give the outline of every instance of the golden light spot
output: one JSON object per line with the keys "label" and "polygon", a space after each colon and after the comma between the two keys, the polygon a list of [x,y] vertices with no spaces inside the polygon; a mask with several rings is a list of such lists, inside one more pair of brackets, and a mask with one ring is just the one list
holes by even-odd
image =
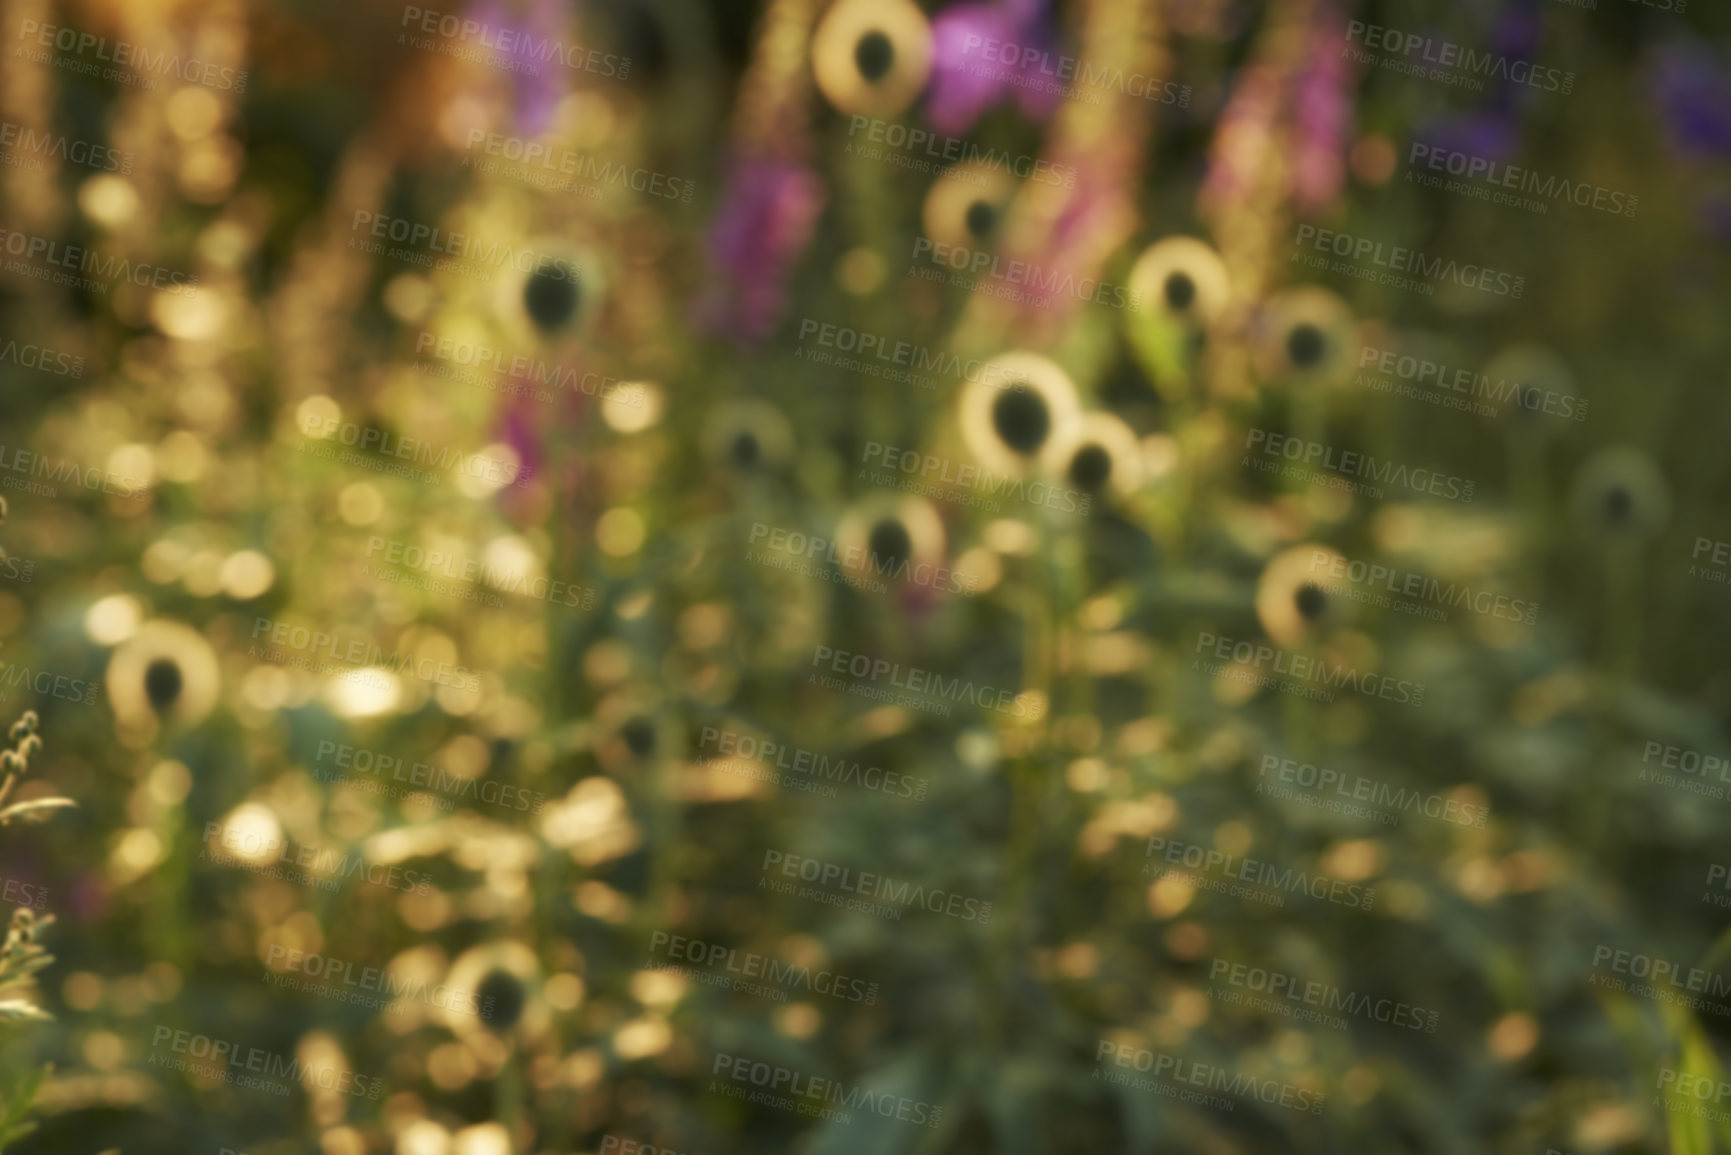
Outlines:
{"label": "golden light spot", "polygon": [[789,1038],[805,1039],[815,1035],[822,1025],[822,1014],[813,1006],[805,1002],[778,1006],[773,1015],[773,1023],[777,1033]]}
{"label": "golden light spot", "polygon": [[586,992],[584,981],[577,975],[569,973],[561,973],[550,976],[543,988],[543,996],[550,1007],[559,1011],[571,1011],[582,1005]]}
{"label": "golden light spot", "polygon": [[1492,1053],[1505,1062],[1514,1062],[1528,1054],[1539,1040],[1539,1026],[1532,1016],[1522,1012],[1513,1012],[1501,1018],[1491,1029],[1487,1038],[1487,1043]]}
{"label": "golden light spot", "polygon": [[606,424],[620,433],[636,433],[650,428],[659,422],[665,410],[666,398],[664,390],[654,382],[631,382],[622,384],[602,397],[601,414]]}
{"label": "golden light spot", "polygon": [[355,482],[345,487],[338,496],[338,514],[347,523],[355,527],[373,524],[383,512],[383,499],[376,487],[367,482]]}
{"label": "golden light spot", "polygon": [[84,182],[78,192],[79,207],[93,222],[105,228],[114,229],[122,227],[136,215],[140,203],[138,195],[132,184],[123,177],[113,174],[99,174]]}
{"label": "golden light spot", "polygon": [[1182,877],[1167,875],[1154,882],[1149,888],[1147,901],[1150,912],[1157,918],[1172,918],[1182,912],[1189,904],[1195,893],[1195,887]]}
{"label": "golden light spot", "polygon": [[63,983],[61,989],[62,997],[68,1007],[80,1011],[90,1011],[99,1006],[103,998],[104,986],[103,980],[96,974],[86,971],[78,971],[69,975]]}
{"label": "golden light spot", "polygon": [[143,619],[143,611],[138,601],[129,595],[117,594],[100,599],[87,610],[84,621],[85,634],[96,644],[107,646],[117,646],[132,636]]}
{"label": "golden light spot", "polygon": [[845,291],[855,296],[864,296],[878,289],[883,283],[887,273],[887,266],[881,254],[867,246],[859,246],[851,249],[838,260],[835,272],[837,284]]}
{"label": "golden light spot", "polygon": [[596,541],[602,551],[613,557],[622,558],[635,554],[646,538],[646,528],[642,517],[633,510],[625,507],[617,507],[608,511],[598,520],[596,528]]}
{"label": "golden light spot", "polygon": [[215,130],[223,116],[223,106],[213,92],[202,86],[187,86],[181,88],[169,97],[164,106],[164,115],[172,132],[184,141],[192,141],[203,137]]}
{"label": "golden light spot", "polygon": [[613,1036],[613,1044],[616,1052],[623,1060],[632,1061],[663,1053],[672,1042],[672,1030],[663,1019],[651,1017],[642,1017],[625,1023]]}
{"label": "golden light spot", "polygon": [[269,557],[257,550],[245,550],[229,555],[222,564],[219,574],[222,590],[235,600],[250,600],[260,596],[269,590],[275,581],[275,567]]}

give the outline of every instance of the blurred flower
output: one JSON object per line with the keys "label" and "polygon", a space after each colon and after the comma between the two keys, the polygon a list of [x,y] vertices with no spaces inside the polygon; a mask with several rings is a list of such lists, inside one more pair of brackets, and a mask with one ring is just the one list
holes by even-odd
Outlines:
{"label": "blurred flower", "polygon": [[1049,441],[1042,455],[1042,465],[1047,472],[1086,494],[1097,495],[1110,491],[1123,495],[1133,492],[1142,481],[1141,447],[1132,429],[1114,414],[1094,412],[1078,416],[1061,426]]}
{"label": "blurred flower", "polygon": [[1264,569],[1257,586],[1256,613],[1268,637],[1283,645],[1291,645],[1327,632],[1349,619],[1354,603],[1330,596],[1323,587],[1331,570],[1342,557],[1335,551],[1318,545],[1306,544],[1286,550],[1271,560]]}
{"label": "blurred flower", "polygon": [[532,1038],[540,1034],[550,1022],[550,1013],[540,991],[542,969],[533,950],[519,942],[507,940],[479,945],[464,952],[452,964],[445,981],[452,990],[474,995],[474,1001],[453,998],[446,1010],[446,1023],[460,1036],[484,1030],[496,1036]]}
{"label": "blurred flower", "polygon": [[1351,133],[1352,107],[1348,89],[1352,74],[1347,56],[1336,47],[1344,20],[1334,3],[1318,3],[1311,16],[1309,60],[1294,79],[1293,112],[1292,176],[1294,205],[1303,213],[1326,208],[1338,199],[1344,183],[1345,158]]}
{"label": "blurred flower", "polygon": [[705,455],[719,467],[746,473],[775,469],[786,462],[791,452],[794,432],[786,417],[772,403],[753,398],[726,402],[712,410],[704,424],[701,436]]}
{"label": "blurred flower", "polygon": [[783,279],[806,246],[827,195],[822,181],[812,170],[797,161],[761,156],[739,158],[733,163],[720,210],[711,227],[709,238],[710,255],[723,281],[699,307],[700,321],[713,331],[723,332],[744,344],[768,337],[784,305]]}
{"label": "blurred flower", "polygon": [[934,242],[970,249],[987,249],[996,236],[1001,219],[1016,189],[1016,183],[1005,168],[970,162],[947,169],[931,186],[923,203],[922,220],[924,232]]}
{"label": "blurred flower", "polygon": [[934,64],[932,86],[927,108],[929,120],[938,130],[952,135],[966,132],[987,109],[1006,99],[1016,99],[1024,115],[1041,120],[1056,107],[1062,95],[1057,84],[1041,84],[1031,64],[987,60],[974,49],[987,41],[1043,49],[1051,42],[1041,30],[1041,2],[1008,4],[970,3],[951,5],[937,16],[932,26]]}
{"label": "blurred flower", "polygon": [[1016,352],[995,359],[964,387],[960,399],[961,432],[971,452],[989,469],[1011,474],[1021,474],[1038,458],[1056,429],[1071,421],[1078,409],[1075,389],[1067,374],[1053,362],[1034,353]]}
{"label": "blurred flower", "polygon": [[905,0],[838,0],[823,17],[812,38],[812,68],[818,86],[830,103],[846,114],[888,118],[902,112],[917,98],[932,70],[932,31],[919,7]]}
{"label": "blurred flower", "polygon": [[1354,318],[1348,306],[1336,294],[1316,286],[1300,286],[1277,293],[1266,302],[1257,319],[1253,353],[1258,372],[1267,381],[1287,380],[1297,384],[1333,383],[1352,372]]}
{"label": "blurred flower", "polygon": [[1590,530],[1612,538],[1646,537],[1662,527],[1669,517],[1669,488],[1660,470],[1644,452],[1627,446],[1613,446],[1601,450],[1588,460],[1577,474],[1572,491],[1572,503],[1577,518]]}
{"label": "blurred flower", "polygon": [[221,679],[215,653],[203,636],[187,625],[167,620],[146,622],[114,652],[107,670],[106,683],[110,700],[123,727],[148,725],[160,717],[190,726],[206,718],[217,699]]}
{"label": "blurred flower", "polygon": [[1151,244],[1138,258],[1129,276],[1128,287],[1144,307],[1206,326],[1219,316],[1228,301],[1229,285],[1225,265],[1214,249],[1202,240],[1187,236],[1172,236]]}
{"label": "blurred flower", "polygon": [[500,0],[479,0],[471,6],[469,18],[494,31],[499,42],[509,47],[493,50],[510,59],[518,66],[508,71],[515,94],[513,131],[525,136],[539,136],[552,121],[559,102],[565,94],[564,79],[567,71],[537,57],[531,46],[550,41],[563,41],[566,35],[567,6],[559,0],[527,0],[527,12],[520,18]]}
{"label": "blurred flower", "polygon": [[1678,37],[1654,47],[1649,68],[1649,87],[1673,147],[1686,155],[1731,157],[1731,74],[1724,68],[1713,49],[1697,40]]}
{"label": "blurred flower", "polygon": [[918,582],[923,567],[940,565],[945,555],[946,539],[941,519],[930,502],[916,496],[874,494],[853,505],[840,517],[835,538],[838,555],[845,570],[865,580]]}

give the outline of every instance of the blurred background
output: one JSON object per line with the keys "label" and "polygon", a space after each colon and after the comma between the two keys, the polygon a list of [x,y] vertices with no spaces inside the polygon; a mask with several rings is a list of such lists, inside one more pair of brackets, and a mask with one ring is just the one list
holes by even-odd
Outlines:
{"label": "blurred background", "polygon": [[336,5],[319,0],[0,1],[0,722],[0,886],[12,922],[0,966],[0,1145],[6,1152],[393,1155],[1090,1152],[1687,1153],[1731,1150],[1730,899],[1731,403],[1724,394],[1731,204],[1731,11],[1710,0],[980,0],[486,0]]}

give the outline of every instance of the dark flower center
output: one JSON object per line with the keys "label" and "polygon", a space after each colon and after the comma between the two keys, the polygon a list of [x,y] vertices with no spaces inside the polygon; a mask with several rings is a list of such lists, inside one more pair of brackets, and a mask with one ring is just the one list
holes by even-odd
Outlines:
{"label": "dark flower center", "polygon": [[147,698],[153,708],[159,712],[171,706],[180,696],[184,682],[183,675],[179,667],[172,659],[158,657],[147,666],[144,676],[144,687]]}
{"label": "dark flower center", "polygon": [[1322,361],[1327,345],[1326,336],[1315,325],[1305,322],[1293,327],[1287,338],[1287,353],[1292,364],[1299,369],[1313,368]]}
{"label": "dark flower center", "polygon": [[1069,478],[1078,488],[1095,493],[1103,488],[1111,476],[1112,460],[1107,450],[1098,444],[1089,444],[1078,449],[1071,460],[1068,473]]}
{"label": "dark flower center", "polygon": [[1327,597],[1321,588],[1307,581],[1299,587],[1294,596],[1295,606],[1301,616],[1307,621],[1314,621],[1320,617],[1327,608]]}
{"label": "dark flower center", "polygon": [[538,270],[528,278],[523,291],[524,306],[532,322],[543,331],[551,331],[568,323],[576,313],[580,298],[580,289],[574,277],[557,276],[542,270]]}
{"label": "dark flower center", "polygon": [[501,969],[493,969],[478,983],[476,991],[482,1020],[490,1030],[497,1034],[507,1034],[520,1020],[527,1005],[527,994],[521,981],[514,975]]}
{"label": "dark flower center", "polygon": [[752,467],[758,462],[760,455],[760,447],[756,436],[749,432],[740,432],[733,439],[730,449],[731,459],[738,467]]}
{"label": "dark flower center", "polygon": [[862,36],[856,44],[854,58],[860,73],[868,82],[875,83],[881,80],[892,68],[895,58],[895,48],[889,37],[880,31],[874,30]]}
{"label": "dark flower center", "polygon": [[628,749],[638,758],[646,757],[655,750],[656,742],[656,730],[652,721],[640,714],[627,720],[621,728],[621,735]]}
{"label": "dark flower center", "polygon": [[1629,519],[1633,511],[1633,501],[1629,492],[1621,486],[1616,486],[1607,491],[1603,500],[1604,513],[1608,521],[1614,524],[1621,524]]}
{"label": "dark flower center", "polygon": [[1051,429],[1051,414],[1044,398],[1027,387],[1015,387],[1002,392],[992,407],[992,420],[994,429],[1002,441],[1015,452],[1022,455],[1033,454],[1045,441]]}
{"label": "dark flower center", "polygon": [[1168,276],[1164,284],[1164,293],[1168,306],[1175,311],[1183,311],[1188,309],[1196,298],[1196,287],[1194,281],[1187,273],[1175,272]]}
{"label": "dark flower center", "polygon": [[974,238],[985,238],[994,230],[997,219],[997,209],[986,200],[976,200],[969,205],[965,215],[965,227]]}
{"label": "dark flower center", "polygon": [[884,518],[873,525],[868,536],[868,546],[874,565],[895,568],[912,557],[913,547],[911,535],[900,520],[893,518]]}

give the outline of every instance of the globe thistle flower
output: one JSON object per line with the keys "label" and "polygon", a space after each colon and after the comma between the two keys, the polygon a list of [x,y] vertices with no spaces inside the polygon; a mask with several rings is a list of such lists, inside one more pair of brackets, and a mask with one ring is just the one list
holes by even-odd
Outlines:
{"label": "globe thistle flower", "polygon": [[1576,517],[1588,531],[1613,540],[1641,539],[1652,535],[1667,522],[1670,510],[1669,487],[1660,470],[1646,454],[1630,446],[1613,446],[1598,451],[1579,469],[1574,482],[1570,500]]}
{"label": "globe thistle flower", "polygon": [[[1545,415],[1544,402],[1548,394],[1575,396],[1577,385],[1570,367],[1555,350],[1540,344],[1528,342],[1508,346],[1497,353],[1485,367],[1484,373],[1493,383],[1512,382],[1520,387],[1513,397],[1517,417],[1534,419]],[[1571,406],[1570,418],[1580,411]]]}
{"label": "globe thistle flower", "polygon": [[1111,492],[1121,496],[1130,494],[1141,484],[1143,477],[1141,446],[1134,433],[1124,421],[1111,413],[1093,412],[1078,416],[1061,427],[1050,439],[1041,455],[1042,469],[1053,477],[1091,497]]}
{"label": "globe thistle flower", "polygon": [[1067,374],[1051,360],[1032,353],[1018,352],[1004,355],[988,363],[963,389],[960,400],[961,433],[970,451],[990,470],[1018,476],[1036,462],[1055,432],[1073,419],[1079,409],[1075,389]]}
{"label": "globe thistle flower", "polygon": [[777,469],[791,456],[793,440],[792,426],[778,408],[769,402],[752,398],[726,402],[714,409],[703,427],[702,442],[706,457],[719,468],[744,474]]}
{"label": "globe thistle flower", "polygon": [[836,530],[836,554],[844,571],[863,582],[899,581],[922,585],[921,575],[930,574],[941,564],[945,554],[946,538],[941,519],[929,500],[915,496],[878,494],[865,498],[843,513]]}
{"label": "globe thistle flower", "polygon": [[918,96],[932,72],[932,30],[920,8],[906,0],[839,0],[825,15],[814,32],[812,42],[812,69],[818,86],[830,103],[843,113],[876,117],[894,116],[905,110]]}
{"label": "globe thistle flower", "polygon": [[534,268],[501,279],[502,310],[510,320],[544,338],[570,334],[582,334],[598,311],[604,295],[604,276],[594,254],[579,250],[559,240],[542,237],[530,241],[523,246],[527,253],[541,254]]}
{"label": "globe thistle flower", "polygon": [[106,683],[109,699],[121,724],[128,728],[152,725],[162,719],[184,725],[193,725],[205,719],[216,703],[221,681],[215,651],[199,632],[181,623],[161,619],[145,623],[115,650],[107,668]]}
{"label": "globe thistle flower", "polygon": [[531,1039],[543,1033],[551,1022],[551,1013],[541,993],[542,977],[541,968],[535,952],[520,942],[508,940],[474,946],[454,960],[444,981],[452,990],[472,994],[473,1000],[453,998],[445,1009],[446,1024],[462,1037],[483,1031],[499,1038]]}
{"label": "globe thistle flower", "polygon": [[1350,619],[1354,603],[1335,596],[1326,589],[1329,573],[1337,563],[1344,560],[1336,551],[1315,544],[1305,544],[1282,551],[1266,565],[1258,582],[1255,604],[1258,619],[1269,638],[1283,645],[1293,645],[1329,632]]}
{"label": "globe thistle flower", "polygon": [[997,237],[1000,223],[1017,186],[1016,180],[1003,168],[970,162],[949,168],[933,184],[927,194],[922,208],[922,225],[926,236],[935,242],[969,249],[988,249]]}
{"label": "globe thistle flower", "polygon": [[1142,304],[1141,309],[1205,327],[1213,323],[1225,308],[1229,295],[1229,284],[1224,262],[1210,245],[1196,238],[1185,236],[1172,236],[1156,242],[1143,251],[1132,268],[1127,286]]}
{"label": "globe thistle flower", "polygon": [[1258,373],[1266,381],[1287,381],[1297,385],[1333,384],[1351,374],[1355,351],[1355,320],[1349,307],[1334,292],[1314,286],[1301,286],[1276,293],[1265,304],[1254,326],[1253,355]]}

